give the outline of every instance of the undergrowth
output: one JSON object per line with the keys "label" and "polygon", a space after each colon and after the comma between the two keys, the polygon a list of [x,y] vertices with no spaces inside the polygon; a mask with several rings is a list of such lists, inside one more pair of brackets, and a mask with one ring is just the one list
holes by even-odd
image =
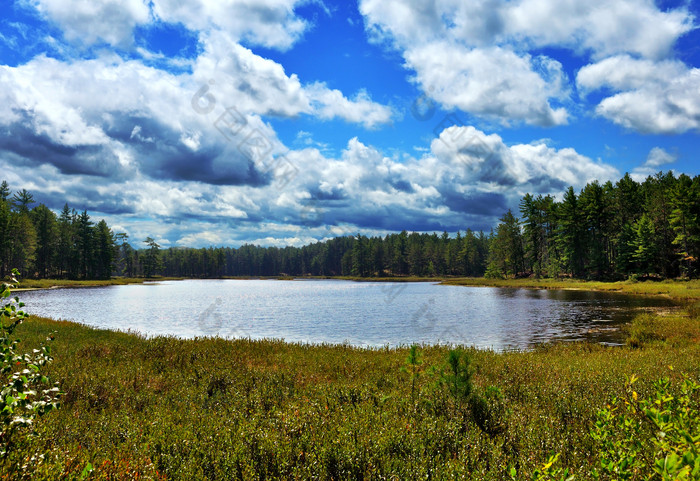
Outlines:
{"label": "undergrowth", "polygon": [[[361,349],[343,345],[303,345],[274,340],[177,339],[100,330],[69,322],[36,319],[17,328],[27,346],[37,346],[55,330],[54,362],[46,366],[48,376],[61,382],[63,407],[35,423],[36,436],[21,438],[0,468],[0,476],[9,479],[444,479],[563,479],[654,479],[657,461],[669,459],[685,470],[684,453],[674,460],[669,456],[678,449],[659,447],[653,426],[646,425],[641,467],[627,478],[606,469],[610,452],[620,452],[631,435],[620,428],[641,419],[659,396],[683,396],[684,383],[700,380],[700,320],[691,308],[687,314],[639,317],[630,328],[630,346],[613,348],[583,342],[542,346],[527,352],[507,352],[427,346],[396,349]],[[637,412],[627,413],[624,401],[637,401]],[[697,390],[686,396],[697,407]]]}

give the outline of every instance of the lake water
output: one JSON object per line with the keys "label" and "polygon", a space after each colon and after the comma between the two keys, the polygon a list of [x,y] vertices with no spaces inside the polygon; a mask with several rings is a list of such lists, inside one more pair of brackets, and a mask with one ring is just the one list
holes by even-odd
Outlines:
{"label": "lake water", "polygon": [[674,303],[661,299],[636,297],[610,293],[452,286],[423,283],[358,282],[335,280],[187,280],[135,285],[72,289],[55,289],[21,292],[21,299],[27,304],[26,310],[32,314],[76,321],[99,328],[138,331],[146,335],[171,335],[182,337],[210,336],[283,339],[290,342],[329,343],[347,343],[360,346],[408,345],[415,342],[429,344],[448,343],[500,350],[515,348],[525,349],[539,343],[584,339],[615,344],[624,340],[619,328],[641,310],[657,307],[672,307]]}

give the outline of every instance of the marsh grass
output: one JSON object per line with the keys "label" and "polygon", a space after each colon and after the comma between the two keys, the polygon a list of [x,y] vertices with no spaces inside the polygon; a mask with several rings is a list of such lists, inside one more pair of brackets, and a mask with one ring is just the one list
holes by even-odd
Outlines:
{"label": "marsh grass", "polygon": [[448,285],[480,286],[545,289],[564,289],[587,290],[617,292],[636,295],[644,295],[663,296],[683,301],[700,300],[700,280],[671,280],[638,282],[634,281],[607,282],[597,281],[587,281],[571,279],[553,279],[545,278],[539,279],[533,278],[511,279],[465,278],[455,278],[453,279],[443,279],[442,283]]}
{"label": "marsh grass", "polygon": [[303,345],[274,340],[177,339],[95,329],[69,322],[36,318],[22,325],[20,335],[27,346],[37,345],[47,334],[56,330],[50,376],[60,382],[64,392],[62,408],[39,420],[36,437],[25,439],[13,457],[5,461],[0,472],[7,479],[79,479],[82,473],[92,479],[409,479],[507,479],[511,467],[525,480],[555,453],[562,453],[558,461],[581,479],[588,479],[598,460],[590,432],[598,410],[624,393],[626,376],[637,374],[639,395],[650,394],[653,381],[668,374],[676,384],[683,373],[700,379],[700,322],[695,311],[661,317],[646,314],[631,325],[629,334],[641,340],[636,346],[612,348],[583,342],[541,346],[529,352],[504,352],[468,349],[474,389],[483,394],[487,408],[498,415],[498,429],[481,428],[467,406],[440,385],[436,367],[445,370],[448,348],[421,346],[422,376],[403,371],[410,349],[360,349],[345,345]]}
{"label": "marsh grass", "polygon": [[183,278],[166,277],[138,278],[112,277],[114,278],[101,280],[81,280],[59,279],[23,279],[19,291],[29,289],[45,289],[61,287],[96,287],[114,285],[141,284],[147,282],[174,280],[180,280]]}

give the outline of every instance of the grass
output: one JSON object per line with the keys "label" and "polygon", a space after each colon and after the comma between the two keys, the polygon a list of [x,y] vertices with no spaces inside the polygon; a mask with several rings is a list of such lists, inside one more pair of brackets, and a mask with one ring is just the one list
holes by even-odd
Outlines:
{"label": "grass", "polygon": [[499,388],[503,396],[498,431],[483,432],[460,404],[438,385],[428,366],[444,366],[447,348],[424,346],[412,401],[412,373],[402,372],[409,349],[361,349],[345,346],[291,344],[274,340],[177,339],[172,337],[145,338],[135,334],[100,330],[69,322],[35,318],[19,327],[26,350],[55,330],[55,361],[49,366],[52,379],[62,382],[63,408],[39,420],[35,437],[26,438],[0,468],[0,479],[94,479],[444,479],[508,479],[507,468],[517,467],[519,479],[526,479],[554,453],[562,452],[561,461],[581,479],[588,479],[597,462],[597,449],[589,434],[597,410],[624,392],[626,375],[637,374],[641,379],[637,386],[640,396],[652,391],[651,382],[666,374],[677,382],[683,372],[700,379],[700,322],[697,308],[687,313],[638,317],[629,327],[630,341],[628,347],[612,348],[586,343],[549,344],[528,352],[495,353],[487,350],[470,350],[475,384],[482,392],[490,385]]}
{"label": "grass", "polygon": [[[568,289],[610,291],[638,295],[649,295],[664,296],[678,300],[700,300],[700,280],[667,280],[655,282],[650,281],[642,282],[625,281],[615,282],[588,281],[569,279],[530,278],[514,279],[502,279],[443,277],[420,277],[416,276],[398,277],[365,277],[343,276],[341,277],[318,277],[346,280],[370,282],[438,282],[449,285],[550,289]],[[142,278],[131,278],[115,277],[108,280],[25,279],[22,282],[22,289],[39,289],[57,287],[90,287],[110,285],[119,285],[169,280],[180,280],[184,278],[170,277]],[[228,277],[224,279],[267,279],[290,280],[296,279],[291,276],[257,277],[243,277]]]}
{"label": "grass", "polygon": [[441,283],[449,285],[480,286],[549,289],[571,289],[618,292],[636,295],[646,295],[663,296],[682,301],[695,300],[700,300],[700,280],[672,280],[636,282],[632,281],[609,282],[568,279],[531,278],[511,279],[465,278],[453,278],[451,279],[441,279]]}
{"label": "grass", "polygon": [[59,279],[23,279],[20,290],[33,289],[44,289],[62,287],[70,288],[85,287],[93,287],[115,285],[140,284],[147,282],[173,280],[180,280],[183,278],[167,277],[141,278],[114,277],[110,279],[100,280],[81,280]]}

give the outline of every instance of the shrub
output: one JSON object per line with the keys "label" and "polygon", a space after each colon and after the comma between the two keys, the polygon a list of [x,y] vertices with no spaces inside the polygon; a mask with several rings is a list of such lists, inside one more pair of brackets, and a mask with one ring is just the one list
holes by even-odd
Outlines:
{"label": "shrub", "polygon": [[473,389],[472,380],[471,360],[468,354],[461,349],[455,349],[448,352],[446,371],[442,373],[441,380],[455,399],[461,403],[468,401]]}
{"label": "shrub", "polygon": [[655,382],[655,394],[648,399],[641,399],[633,387],[637,379],[633,376],[628,380],[626,397],[613,399],[612,403],[598,412],[597,420],[590,436],[599,443],[600,473],[616,479],[635,479],[639,477],[657,476],[662,480],[700,480],[700,385],[686,377],[681,385],[679,394],[671,392],[669,377]]}
{"label": "shrub", "polygon": [[420,370],[422,363],[420,353],[416,344],[414,344],[410,347],[405,366],[401,368],[401,372],[410,372],[411,378],[411,404],[415,405],[415,397],[416,381],[420,375]]}
{"label": "shrub", "polygon": [[476,389],[469,398],[470,407],[473,420],[482,431],[493,437],[504,432],[507,426],[506,419],[507,411],[506,406],[502,392],[498,387],[492,386],[488,386],[483,394]]}
{"label": "shrub", "polygon": [[[52,360],[49,346],[43,344],[31,353],[19,354],[18,349],[19,339],[12,339],[14,330],[29,317],[22,309],[24,305],[17,297],[11,298],[11,289],[17,282],[18,271],[14,269],[9,284],[3,282],[0,296],[2,303],[0,314],[0,444],[0,458],[5,459],[17,441],[18,433],[32,426],[34,419],[58,407],[59,389],[57,385],[50,387],[49,380],[42,371],[45,365]],[[51,342],[52,336],[46,340]]]}

